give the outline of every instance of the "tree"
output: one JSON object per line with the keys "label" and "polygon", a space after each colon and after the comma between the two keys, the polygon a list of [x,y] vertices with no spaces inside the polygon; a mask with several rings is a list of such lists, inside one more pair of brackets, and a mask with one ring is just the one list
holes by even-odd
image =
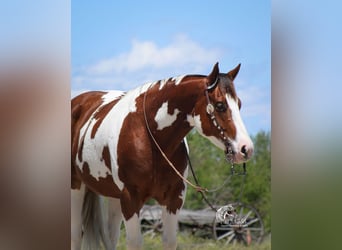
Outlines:
{"label": "tree", "polygon": [[[262,217],[267,231],[270,231],[271,195],[271,182],[270,133],[262,131],[252,138],[255,150],[253,158],[247,164],[247,176],[231,176],[230,171],[230,165],[225,159],[224,153],[213,145],[206,139],[193,130],[187,137],[190,150],[190,158],[196,175],[199,181],[201,186],[213,191],[206,193],[207,198],[213,203],[219,205],[225,205],[239,200],[256,208]],[[196,192],[193,188],[188,187],[186,201],[184,207],[190,209],[199,209],[209,206],[202,200],[202,196]],[[190,169],[188,179],[194,182]],[[241,172],[241,166],[235,166],[236,169],[240,168]]]}

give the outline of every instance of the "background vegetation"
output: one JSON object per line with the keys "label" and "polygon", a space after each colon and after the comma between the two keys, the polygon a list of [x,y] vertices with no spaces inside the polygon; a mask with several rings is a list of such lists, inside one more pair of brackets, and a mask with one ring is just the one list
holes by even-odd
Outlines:
{"label": "background vegetation", "polygon": [[[184,233],[178,233],[177,238],[177,250],[223,250],[221,249],[230,250],[267,250],[271,249],[271,241],[270,237],[266,237],[261,244],[253,244],[249,246],[245,246],[242,244],[231,245],[227,245],[221,241],[216,241],[212,239],[205,239],[197,237]],[[161,235],[156,235],[152,237],[149,235],[144,236],[143,250],[154,250],[163,249]],[[122,228],[119,242],[117,246],[117,250],[126,250],[125,232]]]}
{"label": "background vegetation", "polygon": [[[261,131],[252,137],[255,150],[253,158],[247,164],[247,176],[230,176],[230,165],[225,159],[224,153],[219,149],[214,146],[206,139],[193,130],[187,137],[190,149],[190,158],[196,175],[202,187],[216,190],[205,194],[210,202],[217,205],[225,205],[233,202],[240,201],[256,208],[262,217],[265,227],[266,233],[270,233],[271,217],[271,168],[270,133]],[[188,186],[186,201],[184,207],[188,209],[199,209],[208,207],[201,195],[192,188]],[[235,170],[242,171],[242,166],[237,165]],[[194,181],[190,170],[188,180]],[[241,198],[239,197],[242,190]]]}

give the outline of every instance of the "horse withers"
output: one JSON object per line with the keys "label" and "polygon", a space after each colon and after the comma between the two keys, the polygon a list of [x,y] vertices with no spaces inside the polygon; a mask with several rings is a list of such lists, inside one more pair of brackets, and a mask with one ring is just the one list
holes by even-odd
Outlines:
{"label": "horse withers", "polygon": [[[72,99],[71,104],[72,119],[71,124],[72,137],[71,144],[72,149],[71,162],[71,249],[87,248],[92,250],[98,249],[101,241],[106,249],[115,249],[123,219],[125,224],[127,249],[142,249],[142,237],[140,229],[139,216],[140,209],[148,199],[153,198],[162,206],[163,236],[163,249],[176,249],[177,216],[185,200],[187,170],[188,172],[187,147],[184,138],[195,127],[198,132],[224,151],[228,160],[233,163],[241,163],[250,159],[253,153],[253,144],[248,134],[240,115],[241,102],[237,95],[233,82],[239,71],[240,65],[227,73],[220,73],[217,62],[208,76],[200,75],[187,75],[170,78],[146,84],[128,92],[114,91],[95,91],[84,93]],[[110,209],[104,210],[105,205]]]}

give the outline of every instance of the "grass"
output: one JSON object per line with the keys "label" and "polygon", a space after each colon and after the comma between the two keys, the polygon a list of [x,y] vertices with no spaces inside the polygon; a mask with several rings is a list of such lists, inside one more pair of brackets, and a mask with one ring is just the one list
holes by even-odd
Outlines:
{"label": "grass", "polygon": [[[253,244],[250,246],[246,246],[238,244],[234,245],[235,246],[229,245],[225,245],[224,242],[220,242],[210,239],[206,239],[198,237],[184,233],[179,232],[177,237],[178,243],[177,250],[219,250],[223,249],[232,250],[267,250],[271,249],[271,242],[270,237],[266,237],[266,239],[260,244]],[[155,235],[147,235],[144,237],[143,250],[150,250],[163,249],[161,237],[160,233]],[[124,229],[123,231],[122,229],[119,243],[116,250],[126,250],[125,235]]]}

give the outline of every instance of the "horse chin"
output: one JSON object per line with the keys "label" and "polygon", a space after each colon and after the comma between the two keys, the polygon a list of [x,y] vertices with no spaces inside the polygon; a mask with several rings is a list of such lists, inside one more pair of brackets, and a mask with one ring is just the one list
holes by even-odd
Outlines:
{"label": "horse chin", "polygon": [[231,146],[226,146],[225,149],[225,156],[227,161],[232,164],[237,162],[234,161],[236,161],[235,157],[235,153],[232,148]]}
{"label": "horse chin", "polygon": [[248,159],[247,159],[240,154],[234,153],[233,158],[233,163],[236,164],[240,164],[244,163],[248,161]]}

